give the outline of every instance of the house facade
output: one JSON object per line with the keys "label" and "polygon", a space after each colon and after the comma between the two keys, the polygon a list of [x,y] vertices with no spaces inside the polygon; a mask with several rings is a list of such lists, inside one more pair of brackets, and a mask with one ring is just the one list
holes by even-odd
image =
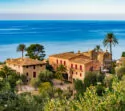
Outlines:
{"label": "house facade", "polygon": [[[81,53],[79,50],[78,53],[70,52],[69,52],[58,54],[53,55],[49,56],[49,63],[54,69],[55,70],[56,70],[58,66],[62,64],[63,65],[66,67],[67,71],[67,79],[68,81],[72,81],[76,79],[84,80],[86,72],[91,71],[100,71],[100,70],[102,66],[102,65],[106,65],[105,61],[107,58],[106,59],[104,55],[108,52],[98,52],[100,53],[95,52],[92,50],[93,51],[83,52]],[[109,58],[110,60],[110,57]]]}
{"label": "house facade", "polygon": [[17,73],[26,75],[27,77],[27,82],[28,82],[33,78],[37,78],[40,72],[44,70],[46,67],[46,62],[45,61],[41,61],[28,58],[18,58],[16,59],[10,59],[6,60],[6,65],[17,72]]}

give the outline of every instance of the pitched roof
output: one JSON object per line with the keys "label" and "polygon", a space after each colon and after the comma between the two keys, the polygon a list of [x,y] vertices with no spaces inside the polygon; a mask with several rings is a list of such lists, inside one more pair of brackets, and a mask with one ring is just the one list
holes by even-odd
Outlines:
{"label": "pitched roof", "polygon": [[12,59],[6,60],[6,63],[11,64],[24,66],[31,65],[36,65],[45,64],[47,62],[43,61],[37,60],[29,58],[15,58],[17,59]]}
{"label": "pitched roof", "polygon": [[92,61],[90,58],[91,57],[86,56],[82,53],[77,53],[69,52],[65,52],[67,53],[56,54],[49,57],[54,57],[63,59],[67,59],[71,61],[72,62],[83,64],[84,64],[88,63]]}
{"label": "pitched roof", "polygon": [[92,62],[92,60],[88,58],[84,57],[86,56],[82,56],[80,57],[76,57],[78,58],[71,59],[71,62],[82,64],[86,64]]}
{"label": "pitched roof", "polygon": [[70,52],[65,52],[67,53],[63,53],[52,55],[49,57],[53,57],[65,59],[70,59],[74,57],[80,55],[78,53]]}

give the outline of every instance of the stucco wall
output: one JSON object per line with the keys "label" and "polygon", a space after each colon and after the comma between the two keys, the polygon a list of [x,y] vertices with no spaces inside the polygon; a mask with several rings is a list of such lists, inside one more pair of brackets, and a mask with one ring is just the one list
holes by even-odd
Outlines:
{"label": "stucco wall", "polygon": [[[60,62],[61,60],[63,65],[65,64],[63,64],[65,60],[66,64],[67,65],[65,65],[67,69],[68,79],[70,81],[72,81],[71,78],[73,79],[77,79],[84,80],[86,71],[85,68],[86,68],[84,64],[76,63],[72,62],[68,60],[54,57],[49,57],[49,64],[53,66],[52,67],[56,70],[56,69],[61,63]],[[82,69],[81,71],[80,67],[81,65]],[[72,63],[73,67],[71,67],[71,65]],[[89,69],[91,66],[88,66]],[[58,59],[58,63],[57,65],[57,61]],[[77,68],[76,70],[76,66],[77,64]]]}
{"label": "stucco wall", "polygon": [[6,65],[17,72],[21,74],[23,73],[23,67],[19,65],[10,64],[6,64]]}
{"label": "stucco wall", "polygon": [[[33,77],[33,73],[35,72],[36,74],[36,78],[37,78],[41,71],[45,70],[45,65],[40,66],[42,65],[35,65],[35,69],[34,70],[34,66],[30,66],[26,67],[27,66],[23,67],[23,74],[25,74],[30,81]],[[28,74],[28,75],[27,76],[27,74]]]}
{"label": "stucco wall", "polygon": [[[37,78],[40,72],[44,70],[45,70],[46,67],[45,64],[41,65],[35,65],[29,66],[23,66],[10,64],[6,64],[7,66],[11,68],[17,72],[21,74],[23,74],[27,76],[27,79],[28,81],[32,79],[33,78],[33,74],[35,71],[36,75],[36,79]],[[35,70],[34,67],[34,66],[35,66]]]}

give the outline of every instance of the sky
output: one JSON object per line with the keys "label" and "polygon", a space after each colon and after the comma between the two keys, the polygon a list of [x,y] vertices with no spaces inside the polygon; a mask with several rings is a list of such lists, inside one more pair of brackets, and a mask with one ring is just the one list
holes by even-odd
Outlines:
{"label": "sky", "polygon": [[[125,0],[0,0],[0,19],[29,19],[27,18],[34,19],[116,19],[114,20],[120,19],[124,20],[125,18]],[[17,15],[19,16],[16,16]]]}

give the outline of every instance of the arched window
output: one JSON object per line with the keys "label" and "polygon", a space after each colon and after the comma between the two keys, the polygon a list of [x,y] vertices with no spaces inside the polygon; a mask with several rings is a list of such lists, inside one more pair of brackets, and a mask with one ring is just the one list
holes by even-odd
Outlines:
{"label": "arched window", "polygon": [[56,61],[57,65],[58,63],[58,58]]}
{"label": "arched window", "polygon": [[64,61],[64,65],[66,65],[66,61]]}
{"label": "arched window", "polygon": [[36,78],[36,72],[33,72],[33,78]]}
{"label": "arched window", "polygon": [[75,69],[77,69],[77,65],[75,65]]}
{"label": "arched window", "polygon": [[71,68],[73,68],[73,64],[71,64]]}
{"label": "arched window", "polygon": [[80,65],[80,70],[82,70],[82,65]]}
{"label": "arched window", "polygon": [[62,60],[60,60],[60,64],[62,64]]}
{"label": "arched window", "polygon": [[82,77],[82,73],[80,73],[80,77]]}

